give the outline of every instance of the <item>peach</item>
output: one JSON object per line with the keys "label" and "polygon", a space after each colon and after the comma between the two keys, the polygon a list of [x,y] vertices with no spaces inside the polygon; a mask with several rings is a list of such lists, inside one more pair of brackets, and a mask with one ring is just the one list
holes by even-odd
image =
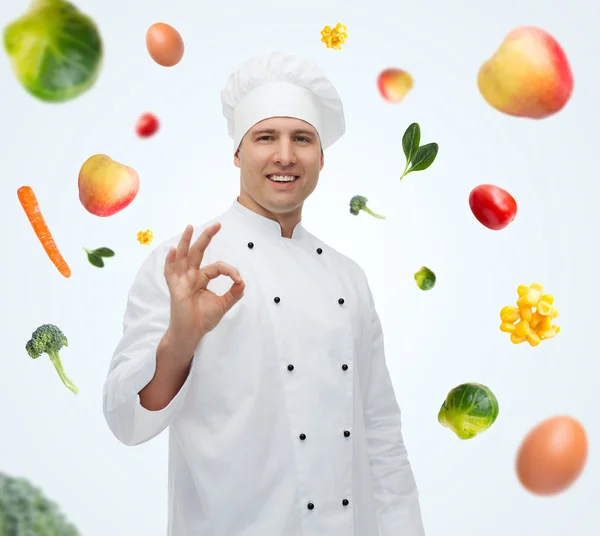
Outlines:
{"label": "peach", "polygon": [[482,64],[478,73],[478,88],[485,101],[495,109],[508,115],[533,119],[542,119],[557,113],[566,105],[572,94],[573,88],[573,75],[565,53],[557,41],[547,32],[539,28],[531,26],[520,26],[508,33],[499,47],[489,59]]}
{"label": "peach", "polygon": [[380,93],[385,100],[392,103],[397,103],[403,100],[407,93],[413,88],[414,82],[412,76],[406,71],[396,68],[389,68],[382,71],[377,78],[377,85]]}
{"label": "peach", "polygon": [[132,168],[116,161],[104,154],[97,154],[88,158],[81,167],[78,178],[79,198],[84,208],[93,215],[101,217],[106,217],[114,215],[129,206],[136,196],[139,190],[140,180],[138,173]]}

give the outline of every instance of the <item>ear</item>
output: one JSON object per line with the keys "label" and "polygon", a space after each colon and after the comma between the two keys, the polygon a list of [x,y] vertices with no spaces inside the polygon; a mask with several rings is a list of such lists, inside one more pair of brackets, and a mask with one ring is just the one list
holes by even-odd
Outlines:
{"label": "ear", "polygon": [[322,170],[324,166],[324,152],[325,151],[321,150],[320,166],[320,170]]}
{"label": "ear", "polygon": [[236,167],[240,168],[239,150],[239,148],[234,155],[234,159],[233,160]]}

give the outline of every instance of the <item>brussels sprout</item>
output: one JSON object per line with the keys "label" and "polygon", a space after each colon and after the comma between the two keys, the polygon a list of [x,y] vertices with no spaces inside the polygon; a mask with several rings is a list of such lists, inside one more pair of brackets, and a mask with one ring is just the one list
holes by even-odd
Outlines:
{"label": "brussels sprout", "polygon": [[34,0],[27,12],[6,26],[3,35],[4,47],[11,61],[13,71],[22,87],[33,96],[45,102],[63,102],[74,99],[92,87],[98,78],[103,58],[103,43],[96,25],[92,19],[64,0]]}
{"label": "brussels sprout", "polygon": [[497,418],[499,411],[498,400],[489,388],[479,383],[470,382],[459,385],[450,391],[440,409],[438,416],[438,423],[452,430],[459,438],[464,440],[472,438],[490,428]]}
{"label": "brussels sprout", "polygon": [[422,290],[426,291],[432,289],[435,285],[436,281],[436,277],[433,271],[428,268],[424,266],[414,274],[414,278],[416,282],[418,287]]}

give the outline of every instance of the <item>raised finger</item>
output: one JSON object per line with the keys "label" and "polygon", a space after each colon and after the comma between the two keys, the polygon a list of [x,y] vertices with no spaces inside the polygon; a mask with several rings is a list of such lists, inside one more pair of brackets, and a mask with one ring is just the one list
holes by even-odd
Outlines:
{"label": "raised finger", "polygon": [[187,225],[181,237],[176,250],[175,263],[175,269],[178,274],[183,274],[187,269],[188,257],[188,253],[193,232],[193,228],[191,225]]}
{"label": "raised finger", "polygon": [[199,267],[202,261],[205,251],[212,239],[220,229],[221,223],[217,222],[206,228],[203,231],[190,248],[188,258],[189,262],[189,266]]}
{"label": "raised finger", "polygon": [[245,286],[244,282],[237,283],[232,284],[230,288],[226,293],[219,297],[222,302],[224,306],[225,311],[229,310],[240,300],[244,293]]}
{"label": "raised finger", "polygon": [[170,247],[165,258],[164,269],[164,276],[168,278],[175,273],[175,265],[174,263],[176,255],[176,247]]}
{"label": "raised finger", "polygon": [[242,281],[241,275],[237,269],[231,265],[222,261],[218,261],[209,265],[208,265],[202,269],[203,273],[210,279],[214,279],[221,275],[230,277],[233,281],[237,283],[241,283]]}

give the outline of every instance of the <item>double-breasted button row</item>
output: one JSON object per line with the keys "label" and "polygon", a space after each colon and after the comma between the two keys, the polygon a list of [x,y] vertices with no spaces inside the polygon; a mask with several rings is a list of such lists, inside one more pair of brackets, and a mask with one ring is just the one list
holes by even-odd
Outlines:
{"label": "double-breasted button row", "polygon": [[[306,434],[302,433],[299,435],[299,439],[303,441],[306,439]],[[344,437],[348,437],[351,435],[349,431],[347,431],[347,430],[343,432]]]}
{"label": "double-breasted button row", "polygon": [[[253,249],[254,248],[254,244],[253,242],[249,242],[248,241],[247,246],[249,249]],[[320,247],[316,249],[317,254],[321,255],[323,252],[322,247],[321,249]]]}
{"label": "double-breasted button row", "polygon": [[[294,370],[295,368],[293,364],[288,364],[287,368],[290,372]],[[348,370],[348,366],[347,364],[343,364],[341,367],[343,371],[347,371]]]}
{"label": "double-breasted button row", "polygon": [[[310,502],[306,505],[309,510],[313,510],[315,507],[314,503]],[[342,505],[344,506],[348,506],[349,504],[349,500],[347,499],[343,499],[342,501]]]}
{"label": "double-breasted button row", "polygon": [[[274,296],[274,302],[276,303],[280,303],[281,300],[280,297],[276,296],[275,298]],[[345,302],[344,298],[340,298],[339,297],[338,302],[342,306]]]}

